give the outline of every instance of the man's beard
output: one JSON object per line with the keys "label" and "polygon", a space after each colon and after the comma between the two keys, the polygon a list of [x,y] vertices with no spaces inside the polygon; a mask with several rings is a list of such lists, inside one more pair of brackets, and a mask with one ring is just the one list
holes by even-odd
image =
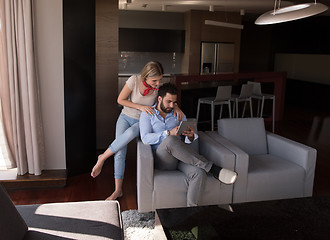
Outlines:
{"label": "man's beard", "polygon": [[160,104],[160,107],[162,111],[166,113],[170,113],[173,109],[173,108],[168,107],[170,108],[165,108],[164,104],[163,103],[163,99]]}

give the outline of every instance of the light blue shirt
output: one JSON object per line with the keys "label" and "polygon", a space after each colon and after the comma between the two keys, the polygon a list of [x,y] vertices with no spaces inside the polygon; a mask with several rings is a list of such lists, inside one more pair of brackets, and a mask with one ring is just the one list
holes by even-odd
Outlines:
{"label": "light blue shirt", "polygon": [[[162,142],[167,136],[167,130],[171,130],[179,125],[180,123],[174,115],[173,111],[166,115],[165,119],[160,115],[158,109],[157,111],[156,106],[153,106],[155,113],[154,115],[147,114],[144,112],[141,113],[139,122],[141,139],[143,143],[152,145],[151,146],[154,152]],[[187,121],[186,117],[184,114],[182,121]],[[186,138],[185,143],[191,143],[187,137]],[[194,141],[197,137],[197,134],[195,133]]]}

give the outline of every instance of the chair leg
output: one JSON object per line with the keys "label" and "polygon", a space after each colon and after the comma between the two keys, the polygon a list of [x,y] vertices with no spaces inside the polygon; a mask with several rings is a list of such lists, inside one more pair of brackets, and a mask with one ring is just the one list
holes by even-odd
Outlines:
{"label": "chair leg", "polygon": [[231,109],[231,104],[229,100],[228,104],[229,116],[229,118],[232,118]]}
{"label": "chair leg", "polygon": [[223,108],[223,104],[221,104],[220,111],[219,119],[221,119],[222,115]]}
{"label": "chair leg", "polygon": [[235,103],[236,107],[236,118],[238,118],[238,100],[237,98]]}
{"label": "chair leg", "polygon": [[233,114],[233,118],[235,118],[235,102],[233,100],[233,108],[232,112]]}
{"label": "chair leg", "polygon": [[251,97],[249,101],[250,103],[250,110],[251,118],[253,118],[253,113],[252,104],[252,100]]}
{"label": "chair leg", "polygon": [[263,98],[262,96],[261,105],[260,118],[264,117],[263,116],[264,100],[264,96]]}
{"label": "chair leg", "polygon": [[244,105],[242,114],[242,118],[244,118],[245,111],[246,107],[246,101],[244,101]]}
{"label": "chair leg", "polygon": [[272,129],[274,134],[275,128],[275,95],[273,98],[273,111],[272,116],[273,114],[272,118],[273,122],[272,123]]}
{"label": "chair leg", "polygon": [[260,116],[260,99],[257,99],[258,104],[257,107],[257,116]]}
{"label": "chair leg", "polygon": [[214,131],[214,105],[212,101],[211,106],[211,130]]}
{"label": "chair leg", "polygon": [[199,114],[200,108],[200,101],[198,101],[197,111],[196,118],[196,122],[198,123]]}

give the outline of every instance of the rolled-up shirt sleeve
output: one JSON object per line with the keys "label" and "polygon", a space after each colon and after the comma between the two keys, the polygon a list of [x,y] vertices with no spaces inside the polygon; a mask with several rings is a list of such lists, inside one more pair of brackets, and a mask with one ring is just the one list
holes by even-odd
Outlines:
{"label": "rolled-up shirt sleeve", "polygon": [[196,133],[194,133],[194,137],[193,141],[190,141],[188,137],[186,135],[185,139],[185,143],[190,144],[196,140],[198,139],[198,134]]}

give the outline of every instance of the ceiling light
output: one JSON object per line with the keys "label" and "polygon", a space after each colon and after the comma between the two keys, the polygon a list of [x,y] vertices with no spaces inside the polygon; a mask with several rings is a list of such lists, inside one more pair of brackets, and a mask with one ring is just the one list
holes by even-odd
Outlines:
{"label": "ceiling light", "polygon": [[212,12],[214,12],[214,6],[212,5],[209,6],[209,11]]}
{"label": "ceiling light", "polygon": [[223,22],[208,20],[205,20],[205,24],[208,25],[218,26],[231,28],[242,29],[244,28],[244,26],[239,24],[235,24],[231,23]]}
{"label": "ceiling light", "polygon": [[315,3],[310,3],[300,4],[282,8],[280,8],[280,0],[278,4],[277,5],[277,0],[275,0],[274,9],[265,13],[258,17],[256,21],[255,20],[255,24],[260,25],[273,24],[290,21],[299,19],[315,15],[323,12],[327,10],[329,8],[325,5],[320,3],[316,3],[316,0],[315,1]]}

